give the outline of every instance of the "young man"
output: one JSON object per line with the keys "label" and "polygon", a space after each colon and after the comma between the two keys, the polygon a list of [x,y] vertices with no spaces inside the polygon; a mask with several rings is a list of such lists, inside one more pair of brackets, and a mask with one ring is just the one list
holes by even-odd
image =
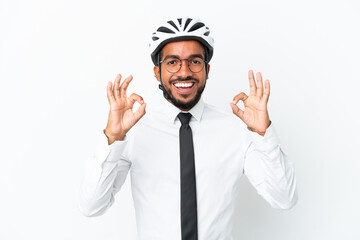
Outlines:
{"label": "young man", "polygon": [[[120,85],[121,75],[116,76],[113,87],[110,81],[107,87],[107,94],[110,105],[108,123],[102,135],[101,143],[93,158],[90,159],[80,194],[80,207],[85,216],[95,216],[103,214],[114,202],[114,196],[120,189],[126,178],[128,171],[131,170],[132,190],[137,219],[138,239],[182,239],[225,240],[232,239],[232,217],[241,177],[244,173],[261,196],[275,208],[290,209],[297,202],[296,183],[292,164],[282,152],[273,125],[269,119],[267,107],[270,91],[269,81],[265,81],[264,89],[261,74],[257,73],[255,82],[253,71],[249,71],[250,94],[241,93],[234,97],[231,106],[234,114],[225,113],[203,102],[201,95],[205,87],[210,69],[209,63],[213,54],[213,40],[210,36],[210,30],[203,22],[188,18],[180,18],[168,21],[154,32],[150,46],[152,52],[151,56],[154,63],[154,72],[165,98],[164,103],[145,114],[146,105],[141,96],[133,93],[128,98],[126,90],[133,77],[128,77]],[[139,109],[133,113],[132,108],[135,101],[140,104]],[[242,110],[236,105],[241,99],[246,109]]]}

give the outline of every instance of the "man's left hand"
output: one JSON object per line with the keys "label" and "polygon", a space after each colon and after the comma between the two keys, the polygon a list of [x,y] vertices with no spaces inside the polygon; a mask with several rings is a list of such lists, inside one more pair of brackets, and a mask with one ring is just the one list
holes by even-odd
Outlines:
{"label": "man's left hand", "polygon": [[[261,73],[259,71],[256,75],[256,83],[254,78],[254,74],[251,69],[248,73],[250,88],[250,95],[248,96],[243,92],[235,96],[233,100],[230,104],[234,114],[238,116],[252,131],[256,132],[261,135],[264,136],[267,128],[269,127],[270,123],[269,117],[267,109],[267,103],[269,98],[270,92],[270,85],[269,80],[265,80],[265,90],[263,84]],[[244,104],[245,109],[242,110],[236,105],[239,101],[240,99]]]}

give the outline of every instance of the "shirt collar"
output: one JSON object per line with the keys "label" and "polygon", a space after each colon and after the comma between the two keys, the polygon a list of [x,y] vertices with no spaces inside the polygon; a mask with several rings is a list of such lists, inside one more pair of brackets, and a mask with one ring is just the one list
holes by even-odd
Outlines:
{"label": "shirt collar", "polygon": [[201,97],[200,99],[196,105],[188,111],[183,111],[180,109],[176,107],[171,103],[168,101],[164,99],[164,101],[167,101],[164,104],[163,112],[169,119],[174,124],[177,117],[177,115],[181,112],[187,112],[191,113],[194,118],[198,121],[200,121],[203,113],[205,103]]}

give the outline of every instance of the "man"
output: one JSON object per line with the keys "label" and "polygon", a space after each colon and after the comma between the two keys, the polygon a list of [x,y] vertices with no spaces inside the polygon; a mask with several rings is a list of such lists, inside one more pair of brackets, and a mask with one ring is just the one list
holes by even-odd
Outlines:
{"label": "man", "polygon": [[[89,162],[80,194],[80,207],[85,216],[95,216],[103,214],[114,202],[114,196],[120,189],[131,169],[131,184],[137,222],[138,239],[147,240],[151,239],[224,240],[232,239],[232,217],[241,177],[244,173],[261,196],[273,207],[283,209],[290,209],[297,202],[296,185],[293,167],[291,163],[282,152],[273,125],[268,118],[267,105],[270,92],[270,82],[265,80],[264,89],[261,74],[256,73],[256,82],[252,71],[249,71],[250,94],[239,93],[230,104],[234,114],[225,113],[204,103],[201,98],[210,69],[209,63],[213,54],[213,40],[210,36],[210,30],[203,22],[188,18],[172,19],[161,26],[154,32],[150,46],[155,75],[166,99],[162,105],[152,109],[145,115],[146,104],[140,96],[134,93],[127,97],[127,88],[133,77],[128,77],[121,83],[121,75],[117,76],[113,84],[109,82],[107,88],[107,95],[110,105],[109,119],[98,149]],[[136,112],[131,111],[135,102],[139,102],[140,106]],[[236,104],[241,100],[246,108],[242,111]]]}

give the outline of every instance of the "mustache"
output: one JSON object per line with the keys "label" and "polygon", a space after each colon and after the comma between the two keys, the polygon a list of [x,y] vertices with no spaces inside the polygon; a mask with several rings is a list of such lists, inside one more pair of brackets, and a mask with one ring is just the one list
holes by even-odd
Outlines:
{"label": "mustache", "polygon": [[194,78],[190,76],[189,76],[185,78],[180,77],[176,79],[170,80],[169,83],[172,84],[174,82],[189,81],[193,81],[198,82],[200,81],[196,78]]}

